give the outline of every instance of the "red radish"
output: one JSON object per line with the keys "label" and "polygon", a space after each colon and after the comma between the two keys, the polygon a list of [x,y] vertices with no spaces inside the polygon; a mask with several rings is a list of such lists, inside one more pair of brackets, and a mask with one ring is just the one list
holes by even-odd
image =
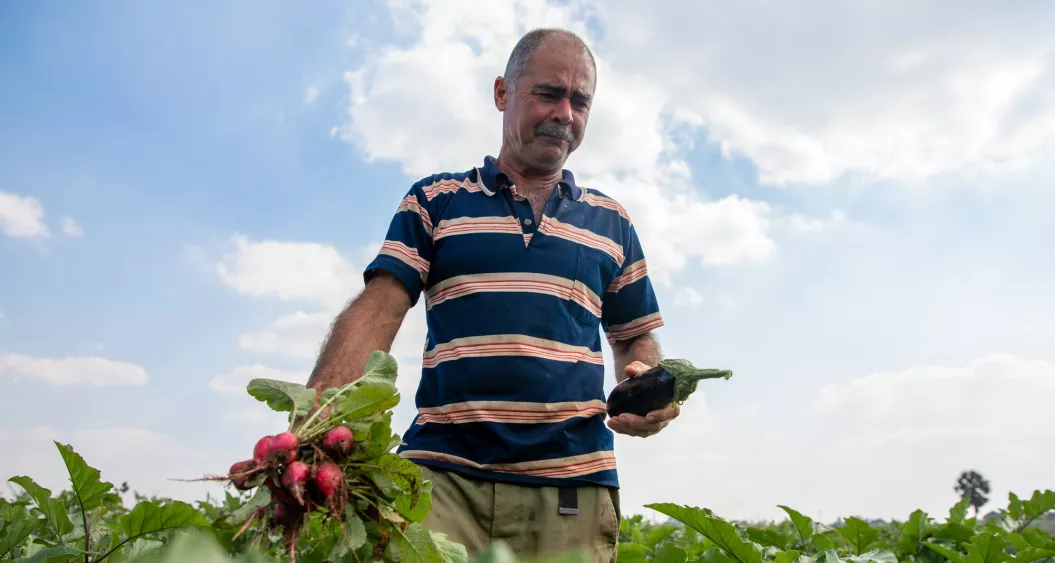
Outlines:
{"label": "red radish", "polygon": [[236,489],[244,491],[248,489],[246,482],[249,476],[248,473],[257,467],[255,459],[237,462],[230,467],[229,475],[231,480]]}
{"label": "red radish", "polygon": [[254,460],[258,462],[263,462],[267,456],[271,446],[274,436],[269,435],[260,439],[256,444],[254,448]]}
{"label": "red radish", "polygon": [[287,522],[291,514],[289,508],[284,504],[276,504],[274,507],[274,517],[276,521],[284,523]]}
{"label": "red radish", "polygon": [[272,480],[269,477],[266,481],[267,486],[271,494],[272,502],[275,504],[291,504],[293,501],[292,497],[288,491],[283,486],[274,484]]}
{"label": "red radish", "polygon": [[338,465],[332,462],[325,462],[318,466],[314,479],[315,488],[324,495],[329,500],[334,494],[343,480],[343,473]]}
{"label": "red radish", "polygon": [[274,505],[273,521],[279,525],[288,527],[294,525],[296,519],[302,517],[305,510],[295,505],[280,503]]}
{"label": "red radish", "polygon": [[285,432],[275,436],[271,442],[268,455],[273,456],[281,463],[286,463],[291,462],[297,458],[297,449],[299,446],[299,440],[296,435],[290,432]]}
{"label": "red radish", "polygon": [[282,483],[285,488],[292,493],[294,497],[299,504],[303,504],[306,484],[309,478],[310,470],[307,464],[299,461],[294,461],[287,466],[284,471],[282,477]]}
{"label": "red radish", "polygon": [[331,429],[324,435],[323,442],[323,448],[334,457],[341,458],[347,455],[352,449],[354,442],[354,436],[351,430],[344,426],[338,426]]}

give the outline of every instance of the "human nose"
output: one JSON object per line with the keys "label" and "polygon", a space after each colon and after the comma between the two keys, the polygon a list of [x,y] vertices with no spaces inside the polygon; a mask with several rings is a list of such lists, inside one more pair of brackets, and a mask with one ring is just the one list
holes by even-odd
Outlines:
{"label": "human nose", "polygon": [[572,121],[572,116],[573,114],[570,100],[563,96],[557,103],[554,109],[553,116],[556,120],[564,124],[570,124]]}

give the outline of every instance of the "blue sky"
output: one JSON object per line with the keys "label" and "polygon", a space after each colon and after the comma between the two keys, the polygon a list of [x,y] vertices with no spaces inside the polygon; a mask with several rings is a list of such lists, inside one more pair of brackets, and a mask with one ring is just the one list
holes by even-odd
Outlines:
{"label": "blue sky", "polygon": [[[644,237],[668,326],[660,333],[668,354],[735,371],[734,380],[706,386],[676,425],[656,439],[617,441],[628,507],[676,498],[735,517],[778,516],[776,504],[791,503],[816,516],[856,513],[903,517],[918,506],[941,512],[952,502],[955,473],[972,465],[994,480],[994,502],[1052,484],[1016,461],[1029,455],[1038,468],[1055,460],[1025,449],[1026,439],[1053,439],[1054,416],[1032,406],[1055,385],[1055,296],[1050,255],[1053,174],[1042,165],[1055,151],[1055,41],[1036,23],[1051,14],[1039,4],[993,20],[989,8],[971,5],[955,23],[924,13],[870,14],[868,40],[843,31],[866,24],[814,2],[803,9],[815,18],[774,18],[770,40],[739,8],[726,14],[726,25],[712,26],[713,6],[667,1],[667,9],[644,15],[632,2],[495,3],[482,12],[460,2],[313,3],[310,10],[276,2],[72,5],[53,11],[26,2],[0,7],[0,196],[0,347],[0,442],[7,442],[0,478],[24,472],[61,487],[59,459],[47,439],[72,442],[111,479],[167,495],[196,495],[203,489],[164,480],[220,471],[245,454],[256,437],[282,425],[247,397],[217,391],[235,373],[304,375],[328,318],[358,289],[359,275],[409,183],[434,170],[462,170],[497,152],[497,119],[488,90],[518,34],[538,24],[567,25],[588,35],[601,62],[598,105],[582,149],[568,163],[582,181],[624,202]],[[150,375],[145,385],[54,384],[55,380],[122,372],[105,361],[136,365]],[[420,324],[411,321],[399,346],[406,388],[412,390]],[[709,33],[694,36],[669,32],[686,20],[706,22]],[[669,470],[659,485],[642,459],[664,459]],[[897,494],[858,490],[862,477],[878,479]],[[818,59],[815,49],[849,55]],[[68,216],[81,232],[62,228]],[[835,475],[816,475],[818,463]]]}
{"label": "blue sky", "polygon": [[[326,117],[303,106],[304,82],[319,63],[315,53],[340,42],[343,7],[305,17],[247,5],[218,12],[215,8],[145,8],[134,3],[118,3],[104,11],[56,12],[22,4],[4,18],[4,83],[19,85],[4,91],[4,189],[34,196],[44,202],[49,218],[71,213],[86,232],[80,240],[54,235],[43,252],[31,245],[4,244],[3,261],[10,265],[0,287],[5,299],[5,348],[35,355],[96,354],[100,344],[106,355],[147,366],[153,379],[145,391],[157,401],[176,393],[191,401],[198,392],[187,384],[238,358],[229,336],[258,305],[233,299],[217,281],[190,269],[184,253],[188,245],[214,243],[235,231],[281,237],[355,239],[338,226],[324,235],[317,227],[347,223],[349,214],[341,211],[358,198],[353,182],[384,177],[385,170],[359,168],[347,148],[327,138]],[[330,26],[328,45],[309,43],[319,25]],[[121,413],[94,412],[97,421],[119,422]],[[287,44],[297,44],[296,54],[285,52]]]}

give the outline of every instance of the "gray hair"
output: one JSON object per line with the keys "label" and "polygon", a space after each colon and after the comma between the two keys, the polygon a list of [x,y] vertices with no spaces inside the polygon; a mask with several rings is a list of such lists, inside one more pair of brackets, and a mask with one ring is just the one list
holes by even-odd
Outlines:
{"label": "gray hair", "polygon": [[503,78],[511,91],[515,90],[518,79],[527,69],[532,56],[538,48],[552,35],[559,35],[572,40],[579,44],[587,56],[596,74],[596,64],[592,52],[583,40],[573,32],[558,28],[539,28],[530,31],[521,38],[514,47],[509,57]]}

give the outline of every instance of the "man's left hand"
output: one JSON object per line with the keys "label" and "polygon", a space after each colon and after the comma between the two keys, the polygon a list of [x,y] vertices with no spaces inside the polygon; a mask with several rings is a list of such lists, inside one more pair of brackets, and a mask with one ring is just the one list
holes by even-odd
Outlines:
{"label": "man's left hand", "polygon": [[[625,413],[610,419],[607,424],[611,430],[618,433],[636,437],[648,437],[654,435],[662,430],[675,418],[680,414],[680,408],[676,403],[660,410],[650,412],[644,417],[629,413]],[[634,377],[648,370],[651,367],[637,360],[626,365],[625,372],[628,377]]]}

